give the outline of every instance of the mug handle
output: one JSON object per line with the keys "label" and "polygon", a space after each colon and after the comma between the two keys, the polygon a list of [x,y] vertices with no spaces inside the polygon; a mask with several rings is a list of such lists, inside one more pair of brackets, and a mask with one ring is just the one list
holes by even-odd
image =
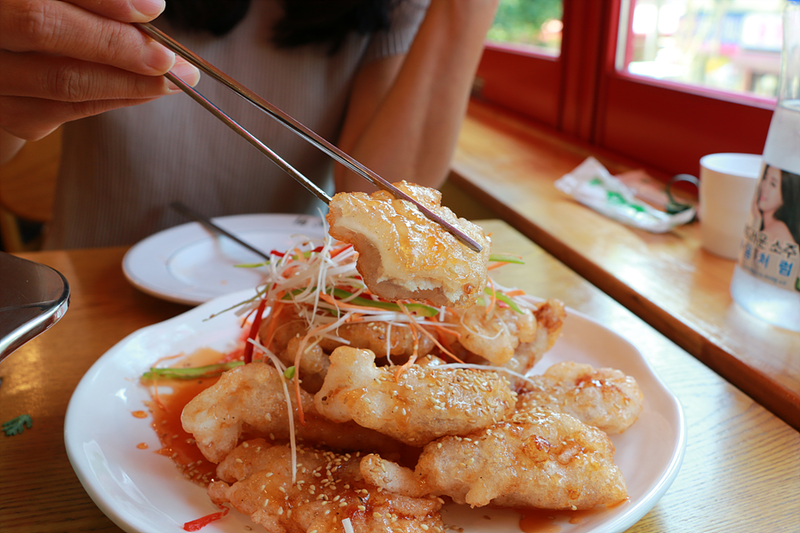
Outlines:
{"label": "mug handle", "polygon": [[665,187],[665,192],[669,201],[665,208],[666,212],[670,214],[675,214],[691,208],[693,206],[676,201],[672,194],[671,190],[673,185],[679,182],[687,182],[692,184],[699,189],[699,181],[697,177],[687,174],[678,174],[669,179]]}

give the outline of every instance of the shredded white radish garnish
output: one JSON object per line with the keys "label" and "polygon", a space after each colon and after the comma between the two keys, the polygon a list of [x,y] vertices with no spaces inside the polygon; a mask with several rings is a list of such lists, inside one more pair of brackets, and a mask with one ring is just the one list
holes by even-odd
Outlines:
{"label": "shredded white radish garnish", "polygon": [[285,376],[286,368],[282,363],[272,352],[256,341],[252,339],[247,340],[265,354],[269,358],[281,375],[281,383],[283,388],[287,406],[287,411],[289,426],[290,443],[292,464],[292,483],[296,482],[297,466],[297,458],[296,435],[294,424],[294,415],[292,407],[291,398],[286,381],[287,381]]}
{"label": "shredded white radish garnish", "polygon": [[345,533],[355,533],[354,530],[352,523],[350,519],[351,518],[346,518],[342,520],[343,528],[344,526]]}

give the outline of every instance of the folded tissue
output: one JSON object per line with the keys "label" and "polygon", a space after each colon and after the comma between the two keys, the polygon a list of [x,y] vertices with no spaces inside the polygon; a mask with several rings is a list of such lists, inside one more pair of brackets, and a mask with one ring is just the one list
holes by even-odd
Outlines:
{"label": "folded tissue", "polygon": [[671,214],[659,210],[636,198],[632,190],[617,178],[613,177],[603,165],[593,157],[589,157],[578,167],[555,182],[556,188],[574,198],[579,202],[612,219],[627,225],[654,233],[664,233],[675,227],[692,221],[696,213],[696,207],[691,207],[677,213]]}

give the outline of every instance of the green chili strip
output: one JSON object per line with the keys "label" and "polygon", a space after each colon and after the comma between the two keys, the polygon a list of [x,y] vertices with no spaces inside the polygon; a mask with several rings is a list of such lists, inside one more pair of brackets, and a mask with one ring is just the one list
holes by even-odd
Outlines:
{"label": "green chili strip", "polygon": [[[334,288],[333,295],[341,299],[347,299],[346,303],[368,307],[384,309],[398,312],[402,312],[401,308],[398,304],[390,302],[378,301],[360,297],[351,298],[353,294],[341,289]],[[410,311],[428,317],[433,317],[438,315],[439,311],[435,308],[423,304],[412,303],[403,305]]]}
{"label": "green chili strip", "polygon": [[150,371],[143,374],[141,378],[151,380],[155,378],[168,379],[195,379],[215,377],[220,375],[225,371],[244,364],[242,361],[232,361],[232,362],[208,365],[199,367],[185,368],[159,368],[151,367]]}
{"label": "green chili strip", "polygon": [[516,312],[522,314],[523,312],[512,298],[503,293],[499,291],[493,291],[489,286],[485,290],[486,294],[491,296],[494,292],[495,297],[499,300],[508,305]]}
{"label": "green chili strip", "polygon": [[523,260],[517,256],[509,254],[496,254],[491,254],[488,261],[498,262],[502,262],[518,264],[525,264]]}

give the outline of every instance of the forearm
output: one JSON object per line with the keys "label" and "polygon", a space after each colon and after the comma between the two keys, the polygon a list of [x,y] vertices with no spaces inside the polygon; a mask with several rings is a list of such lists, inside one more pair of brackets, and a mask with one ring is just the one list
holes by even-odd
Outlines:
{"label": "forearm", "polygon": [[[368,119],[363,120],[360,128],[348,123],[339,142],[343,149],[390,181],[406,180],[433,187],[439,187],[446,177],[468,100],[474,74],[481,56],[485,35],[491,24],[498,0],[467,1],[463,0],[433,0],[425,18],[403,64],[382,100]],[[369,188],[365,181],[339,167],[337,173],[337,189],[352,190]]]}
{"label": "forearm", "polygon": [[0,166],[5,164],[13,158],[25,143],[25,140],[14,136],[0,129]]}

